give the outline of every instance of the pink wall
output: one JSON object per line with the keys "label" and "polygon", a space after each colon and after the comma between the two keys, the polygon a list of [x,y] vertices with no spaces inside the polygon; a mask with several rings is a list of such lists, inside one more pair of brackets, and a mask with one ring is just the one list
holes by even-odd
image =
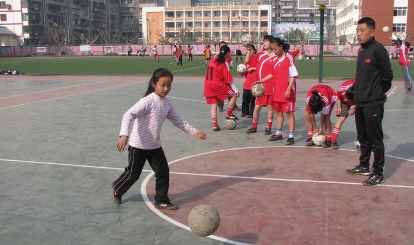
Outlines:
{"label": "pink wall", "polygon": [[[69,55],[89,55],[85,52],[81,52],[79,46],[61,46],[60,48],[57,46],[36,46],[30,47],[26,46],[22,48],[18,47],[0,47],[1,51],[0,56],[6,57],[23,56],[46,56],[51,53],[57,56],[62,52],[65,52]],[[113,47],[113,52],[120,54],[127,54],[128,45],[91,45],[91,55],[103,55],[111,52]],[[351,46],[345,46],[342,53],[338,51],[337,46],[333,45],[324,45],[324,52],[331,52],[335,55],[352,56],[357,56],[358,44],[351,49]],[[305,48],[305,54],[308,55],[319,56],[319,45],[307,45]],[[161,55],[171,55],[173,47],[169,45],[157,45],[158,53]],[[133,51],[133,55],[136,55],[139,49],[146,48],[148,54],[152,47],[153,46],[145,45],[131,45]],[[194,45],[193,54],[196,55],[200,55],[204,52],[205,45]],[[229,45],[233,54],[239,47],[244,54],[246,50],[242,45]],[[386,46],[386,48],[389,52],[391,54],[395,52],[395,47],[390,46]],[[46,52],[38,53],[37,51],[37,47],[46,47]],[[213,53],[218,52],[218,46],[211,45],[211,49]],[[186,52],[188,46],[184,46],[184,51]],[[256,47],[260,50],[261,46]]]}

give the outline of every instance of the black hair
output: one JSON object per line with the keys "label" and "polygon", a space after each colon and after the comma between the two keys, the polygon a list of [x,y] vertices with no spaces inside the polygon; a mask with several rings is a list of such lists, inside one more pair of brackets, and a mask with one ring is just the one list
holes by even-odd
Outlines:
{"label": "black hair", "polygon": [[405,44],[405,45],[408,49],[410,46],[410,42],[406,41]]}
{"label": "black hair", "polygon": [[287,52],[288,52],[288,51],[290,47],[290,45],[284,42],[285,41],[280,38],[274,38],[274,43],[279,44],[277,45],[282,46],[284,51]]}
{"label": "black hair", "polygon": [[218,44],[219,46],[223,45],[227,45],[228,44],[224,41],[220,41]]}
{"label": "black hair", "polygon": [[345,95],[348,100],[354,100],[354,85],[351,85],[346,91]]}
{"label": "black hair", "polygon": [[274,37],[271,35],[265,35],[263,38],[263,40],[267,40],[272,43],[274,43]]}
{"label": "black hair", "polygon": [[171,77],[171,79],[173,79],[173,75],[168,69],[164,68],[157,68],[159,69],[155,70],[149,82],[149,85],[147,90],[144,96],[145,97],[155,91],[154,85],[158,82],[161,77]]}
{"label": "black hair", "polygon": [[365,18],[361,18],[357,23],[358,24],[365,24],[369,27],[373,29],[371,30],[375,30],[375,22],[372,18],[368,17],[363,17]]}
{"label": "black hair", "polygon": [[220,48],[220,51],[217,57],[217,58],[216,62],[220,64],[223,63],[225,63],[226,59],[226,54],[230,52],[230,48],[229,47],[225,45]]}
{"label": "black hair", "polygon": [[317,114],[318,112],[322,111],[323,107],[322,100],[321,96],[317,90],[313,90],[315,91],[312,91],[312,95],[309,100],[309,105],[311,110],[313,114]]}
{"label": "black hair", "polygon": [[254,50],[255,55],[257,52],[257,51],[256,47],[252,44],[250,46],[252,50]]}

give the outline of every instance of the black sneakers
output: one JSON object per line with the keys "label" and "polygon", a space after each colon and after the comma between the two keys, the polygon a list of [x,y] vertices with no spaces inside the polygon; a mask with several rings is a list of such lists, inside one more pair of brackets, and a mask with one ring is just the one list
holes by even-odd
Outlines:
{"label": "black sneakers", "polygon": [[326,140],[321,144],[323,148],[327,148],[331,147],[331,141]]}
{"label": "black sneakers", "polygon": [[226,115],[226,119],[237,120],[239,120],[239,118],[233,114],[229,116]]}
{"label": "black sneakers", "polygon": [[171,203],[162,203],[154,202],[154,207],[158,209],[176,210],[180,209],[178,208],[180,207]]}
{"label": "black sneakers", "polygon": [[274,135],[270,136],[269,141],[276,141],[284,139],[283,138],[282,134],[278,134],[280,135]]}
{"label": "black sneakers", "polygon": [[286,141],[286,145],[293,145],[294,143],[294,138],[288,138]]}
{"label": "black sneakers", "polygon": [[271,133],[271,129],[270,128],[266,128],[264,134],[265,135],[270,135]]}
{"label": "black sneakers", "polygon": [[335,141],[331,143],[331,148],[334,149],[339,149],[339,147],[336,141]]}
{"label": "black sneakers", "polygon": [[371,174],[369,178],[367,180],[363,181],[363,185],[370,186],[384,183],[385,181],[382,175],[374,174],[375,173]]}
{"label": "black sneakers", "polygon": [[116,194],[114,187],[114,184],[112,184],[112,189],[111,194],[113,199],[116,204],[121,205],[122,203],[122,197]]}
{"label": "black sneakers", "polygon": [[313,140],[311,139],[313,138],[308,138],[306,141],[306,146],[313,146],[314,144]]}
{"label": "black sneakers", "polygon": [[215,132],[220,131],[220,127],[213,127],[213,131]]}
{"label": "black sneakers", "polygon": [[254,127],[250,128],[246,131],[246,134],[256,133],[257,132],[257,128],[252,128]]}
{"label": "black sneakers", "polygon": [[369,168],[365,168],[358,165],[359,166],[355,166],[357,167],[351,169],[347,169],[346,172],[349,174],[355,174],[367,176],[371,174],[370,173]]}

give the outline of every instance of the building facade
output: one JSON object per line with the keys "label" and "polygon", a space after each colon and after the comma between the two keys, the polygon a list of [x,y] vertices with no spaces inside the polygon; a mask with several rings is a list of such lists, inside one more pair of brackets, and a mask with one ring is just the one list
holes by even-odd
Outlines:
{"label": "building facade", "polygon": [[207,6],[185,7],[172,7],[142,8],[142,15],[147,21],[143,23],[143,30],[148,44],[171,43],[217,43],[222,40],[231,43],[239,43],[240,39],[243,34],[251,34],[256,41],[260,40],[265,34],[270,34],[271,26],[271,11],[272,9],[270,5],[256,5],[252,6]]}
{"label": "building facade", "polygon": [[[342,9],[338,9],[336,23],[338,42],[342,44],[357,43],[356,36],[356,28],[358,20],[363,17],[370,17],[374,19],[376,23],[376,32],[375,34],[376,40],[386,45],[390,45],[393,39],[399,38],[403,40],[414,40],[414,1],[410,0],[382,0],[380,5],[377,0],[346,0],[346,7]],[[386,33],[382,31],[384,26],[388,26],[391,30]]]}

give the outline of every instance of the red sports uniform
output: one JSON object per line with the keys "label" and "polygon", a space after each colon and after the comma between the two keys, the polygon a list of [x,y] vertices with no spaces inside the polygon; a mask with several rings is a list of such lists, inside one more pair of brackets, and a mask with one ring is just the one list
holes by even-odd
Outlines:
{"label": "red sports uniform", "polygon": [[274,60],[273,76],[274,82],[273,100],[274,102],[273,107],[275,111],[286,113],[295,111],[296,93],[296,82],[292,85],[289,98],[285,98],[285,93],[287,89],[289,84],[289,80],[293,77],[297,77],[298,73],[296,68],[294,64],[293,57],[287,53],[282,59],[276,58]]}
{"label": "red sports uniform", "polygon": [[353,79],[349,80],[348,80],[341,84],[337,92],[337,99],[341,100],[342,102],[347,104],[349,106],[355,105],[355,101],[353,100],[348,100],[346,96],[346,92],[355,82],[355,80]]}
{"label": "red sports uniform", "polygon": [[[244,85],[243,83],[243,89],[247,90],[251,90],[253,85],[255,84],[257,76],[257,72],[256,70],[252,70],[252,71],[246,73]],[[245,64],[247,68],[256,67],[257,63],[256,65],[257,60],[252,58],[258,54],[255,54],[250,57],[248,62],[246,63]]]}
{"label": "red sports uniform", "polygon": [[318,91],[322,99],[323,108],[321,112],[321,114],[326,115],[331,115],[331,113],[333,109],[337,99],[337,94],[333,89],[326,85],[314,85],[309,91],[306,98],[306,112],[312,114],[309,104],[310,97],[314,94],[311,93],[315,90],[316,90]]}
{"label": "red sports uniform", "polygon": [[193,48],[192,47],[188,47],[187,49],[187,53],[190,54],[192,54],[192,50]]}
{"label": "red sports uniform", "polygon": [[[256,71],[257,69],[256,76],[256,81],[258,81],[270,74],[272,74],[273,64],[273,58],[275,57],[274,53],[269,56],[265,51],[261,51],[251,58],[256,64]],[[272,99],[273,91],[273,79],[271,79],[261,84],[265,89],[265,93],[263,96],[256,98],[256,100],[255,104],[258,105],[265,106],[269,105],[273,105],[273,97]]]}
{"label": "red sports uniform", "polygon": [[296,57],[300,52],[300,50],[296,49],[292,51],[287,52],[293,57],[293,61],[295,65],[296,62]]}
{"label": "red sports uniform", "polygon": [[230,96],[236,92],[228,85],[233,82],[233,78],[228,67],[227,62],[221,64],[217,63],[217,59],[213,59],[209,64],[206,74],[204,84],[204,95],[206,99],[207,104],[214,104],[218,102],[226,99]]}

